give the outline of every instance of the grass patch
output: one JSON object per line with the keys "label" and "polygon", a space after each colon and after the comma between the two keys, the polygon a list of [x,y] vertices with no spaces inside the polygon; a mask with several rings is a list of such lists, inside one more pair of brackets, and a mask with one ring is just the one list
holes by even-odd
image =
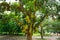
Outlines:
{"label": "grass patch", "polygon": [[[41,36],[40,33],[34,33],[33,36]],[[44,36],[52,36],[49,34],[44,34]]]}
{"label": "grass patch", "polygon": [[49,34],[44,34],[44,36],[52,36]]}
{"label": "grass patch", "polygon": [[37,40],[45,40],[47,39],[43,39],[37,38]]}
{"label": "grass patch", "polygon": [[40,33],[34,33],[33,36],[40,36]]}

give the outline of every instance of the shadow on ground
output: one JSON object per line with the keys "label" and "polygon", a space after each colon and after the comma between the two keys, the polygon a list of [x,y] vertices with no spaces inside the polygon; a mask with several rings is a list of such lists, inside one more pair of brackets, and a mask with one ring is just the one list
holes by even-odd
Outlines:
{"label": "shadow on ground", "polygon": [[[26,40],[26,37],[22,36],[18,36],[6,35],[0,35],[0,40]],[[31,40],[42,40],[39,38],[34,38]]]}
{"label": "shadow on ground", "polygon": [[[13,35],[0,35],[0,40],[26,40],[26,37],[25,36],[15,36],[15,35],[13,36]],[[49,37],[43,40],[46,40],[47,39],[47,40],[53,40],[54,37]],[[42,40],[40,38],[33,38],[32,40]],[[57,38],[57,40],[60,40],[60,37]],[[56,40],[55,38],[54,40]],[[49,39],[48,39],[49,38]]]}
{"label": "shadow on ground", "polygon": [[25,40],[27,39],[19,36],[18,36],[6,35],[4,36],[0,36],[0,40]]}
{"label": "shadow on ground", "polygon": [[59,38],[56,39],[59,40],[60,40],[60,36]]}

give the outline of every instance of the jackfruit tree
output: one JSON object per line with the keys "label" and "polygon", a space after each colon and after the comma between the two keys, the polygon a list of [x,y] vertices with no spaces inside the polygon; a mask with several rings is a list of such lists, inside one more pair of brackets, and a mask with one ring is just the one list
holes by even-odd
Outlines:
{"label": "jackfruit tree", "polygon": [[[14,16],[10,16],[14,18],[12,19],[15,20],[17,24],[18,24],[22,31],[23,32],[27,35],[27,40],[32,40],[32,36],[33,32],[37,30],[40,25],[41,30],[40,35],[41,33],[41,37],[43,40],[43,28],[44,24],[43,24],[45,20],[46,19],[50,18],[51,16],[54,21],[56,16],[57,17],[59,13],[57,12],[59,12],[59,8],[58,7],[60,6],[57,2],[56,0],[19,0],[19,2],[17,4],[16,2],[12,4],[7,4],[9,3],[4,2],[0,4],[0,10],[2,14],[4,11],[11,11],[11,13],[14,12]],[[39,12],[38,11],[39,16],[37,15],[36,17],[36,13],[38,10]],[[37,18],[37,16],[38,16],[38,17]],[[37,22],[37,20],[38,20],[38,21]]]}

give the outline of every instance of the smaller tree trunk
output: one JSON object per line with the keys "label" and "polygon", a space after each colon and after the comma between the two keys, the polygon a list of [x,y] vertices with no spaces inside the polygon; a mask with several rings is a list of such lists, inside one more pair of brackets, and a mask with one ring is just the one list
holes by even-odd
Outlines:
{"label": "smaller tree trunk", "polygon": [[43,39],[43,27],[41,27],[41,39]]}

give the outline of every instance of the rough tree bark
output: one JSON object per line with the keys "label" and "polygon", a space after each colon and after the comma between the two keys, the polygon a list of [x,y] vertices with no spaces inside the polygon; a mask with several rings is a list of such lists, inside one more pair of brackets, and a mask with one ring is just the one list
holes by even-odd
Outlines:
{"label": "rough tree bark", "polygon": [[30,23],[27,31],[27,40],[32,40],[32,32],[29,30],[31,30]]}
{"label": "rough tree bark", "polygon": [[27,40],[32,40],[32,35],[33,34],[29,33],[27,35]]}

